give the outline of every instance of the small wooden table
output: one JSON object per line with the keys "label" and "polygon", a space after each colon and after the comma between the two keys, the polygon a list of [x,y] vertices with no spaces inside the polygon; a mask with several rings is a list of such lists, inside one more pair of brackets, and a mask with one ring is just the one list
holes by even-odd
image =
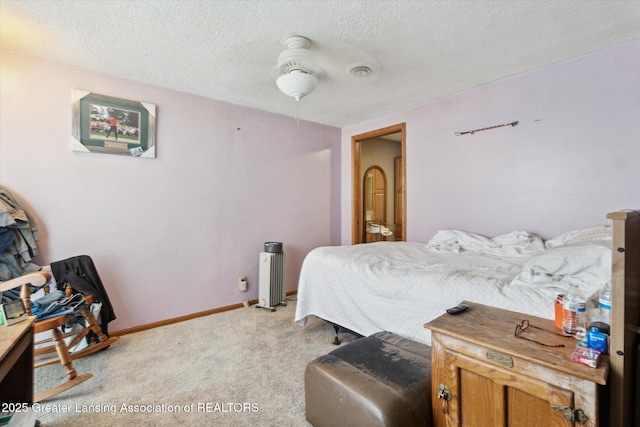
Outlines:
{"label": "small wooden table", "polygon": [[33,403],[34,389],[34,338],[33,325],[36,317],[31,316],[26,320],[10,326],[0,326],[0,402],[26,403],[30,405]]}
{"label": "small wooden table", "polygon": [[[435,426],[462,426],[489,427],[512,426],[522,427],[545,426],[574,426],[595,427],[599,426],[598,389],[606,384],[609,368],[609,356],[602,356],[598,367],[594,368],[571,361],[571,354],[577,343],[576,338],[558,336],[553,321],[465,301],[470,309],[458,315],[445,314],[425,325],[432,333],[432,401]],[[531,323],[524,335],[534,342],[514,336],[516,325],[525,319]],[[530,325],[549,330],[532,329]],[[550,347],[561,344],[565,347]]]}

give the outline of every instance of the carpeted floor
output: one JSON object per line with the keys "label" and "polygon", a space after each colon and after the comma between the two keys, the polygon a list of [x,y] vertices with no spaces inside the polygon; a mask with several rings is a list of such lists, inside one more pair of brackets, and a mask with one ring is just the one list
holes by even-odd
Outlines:
{"label": "carpeted floor", "polygon": [[[73,361],[78,373],[91,372],[93,377],[73,388],[35,406],[43,426],[174,426],[183,425],[222,426],[308,426],[304,412],[304,369],[311,360],[334,349],[332,326],[315,317],[303,328],[294,323],[295,300],[289,300],[287,305],[272,312],[253,307],[237,309],[125,336],[105,351]],[[41,391],[64,381],[64,369],[59,365],[50,365],[35,370],[35,391]],[[356,339],[352,334],[341,334],[343,343]]]}

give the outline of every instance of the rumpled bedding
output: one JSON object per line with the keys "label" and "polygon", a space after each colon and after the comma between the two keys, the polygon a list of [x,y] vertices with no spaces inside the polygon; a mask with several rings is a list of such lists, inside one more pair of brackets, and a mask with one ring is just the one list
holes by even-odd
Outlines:
{"label": "rumpled bedding", "polygon": [[368,335],[380,331],[388,331],[427,344],[431,343],[431,333],[423,325],[444,313],[446,309],[465,300],[503,308],[545,318],[553,318],[555,291],[549,288],[507,286],[521,272],[527,256],[498,256],[484,252],[470,251],[447,253],[432,251],[426,243],[404,242],[376,242],[367,244],[316,248],[308,254],[303,263],[300,276],[295,321],[304,326],[308,317],[313,315],[363,335]]}
{"label": "rumpled bedding", "polygon": [[457,230],[441,230],[427,243],[405,242],[379,242],[350,246],[333,246],[316,248],[309,253],[303,262],[299,281],[295,321],[304,327],[309,316],[316,316],[362,335],[368,335],[380,331],[388,331],[427,344],[431,344],[431,333],[423,325],[464,300],[519,312],[531,316],[553,319],[555,298],[575,286],[592,307],[600,289],[611,280],[610,230],[593,227],[585,231],[577,230],[558,236],[547,249],[542,238],[523,231],[517,231],[490,239],[480,235]]}
{"label": "rumpled bedding", "polygon": [[540,237],[524,231],[516,231],[493,238],[488,238],[474,233],[457,230],[439,230],[427,244],[430,249],[437,252],[450,253],[458,253],[463,250],[487,253],[498,255],[516,255],[529,254],[541,251],[545,249],[544,242]]}
{"label": "rumpled bedding", "polygon": [[546,287],[554,290],[558,293],[564,293],[570,291],[586,300],[595,299],[598,293],[611,279],[611,253],[610,242],[602,241],[592,241],[552,247],[529,258],[523,267],[522,272],[512,281],[511,286],[537,287]]}

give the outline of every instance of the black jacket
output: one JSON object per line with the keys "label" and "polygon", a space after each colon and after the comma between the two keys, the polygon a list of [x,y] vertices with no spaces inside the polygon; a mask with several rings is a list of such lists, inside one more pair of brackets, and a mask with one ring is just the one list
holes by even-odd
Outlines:
{"label": "black jacket", "polygon": [[51,269],[59,289],[64,290],[64,283],[67,282],[72,286],[75,291],[87,295],[92,295],[96,302],[102,303],[101,314],[101,328],[104,334],[108,336],[108,323],[116,319],[111,303],[99,275],[91,258],[86,255],[78,256],[51,263]]}

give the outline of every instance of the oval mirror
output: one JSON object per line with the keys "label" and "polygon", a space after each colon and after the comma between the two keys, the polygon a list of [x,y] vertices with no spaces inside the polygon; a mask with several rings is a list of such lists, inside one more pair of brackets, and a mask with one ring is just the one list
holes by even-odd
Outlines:
{"label": "oval mirror", "polygon": [[380,235],[381,227],[386,226],[386,214],[387,208],[386,203],[387,199],[386,194],[386,177],[384,171],[378,166],[371,166],[366,171],[364,175],[363,192],[363,242],[369,242],[376,241]]}

